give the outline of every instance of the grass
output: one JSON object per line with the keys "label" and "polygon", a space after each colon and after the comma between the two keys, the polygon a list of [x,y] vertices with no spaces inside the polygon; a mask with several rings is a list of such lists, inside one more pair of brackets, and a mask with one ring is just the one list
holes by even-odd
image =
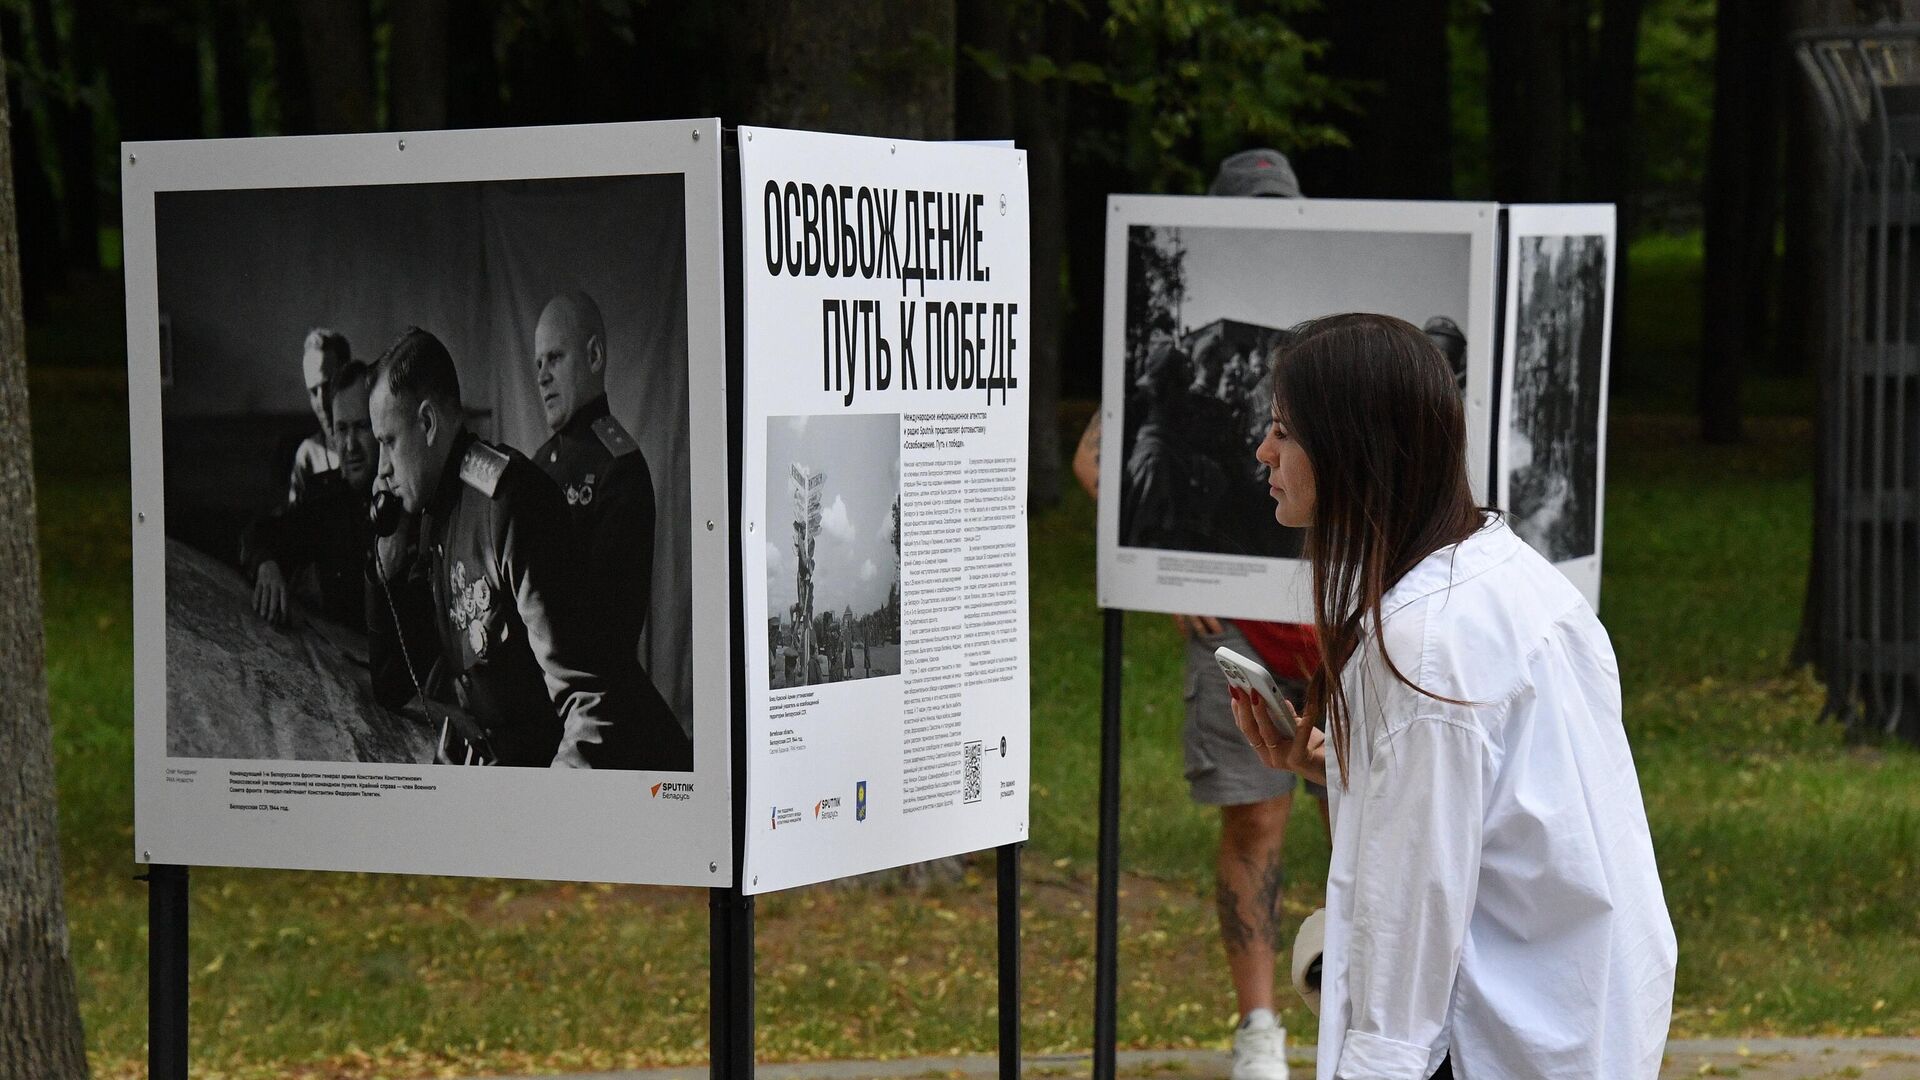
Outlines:
{"label": "grass", "polygon": [[[1803,419],[1759,413],[1746,446],[1701,447],[1688,421],[1658,411],[1683,379],[1661,374],[1686,347],[1669,339],[1692,323],[1674,313],[1626,331],[1620,403],[1611,426],[1603,614],[1621,659],[1627,716],[1682,954],[1674,1035],[1920,1034],[1920,753],[1898,747],[1847,747],[1834,726],[1818,722],[1821,688],[1788,668],[1809,546],[1811,433]],[[631,1067],[705,1059],[707,902],[701,891],[207,868],[194,871],[192,1026],[197,1077],[404,1077]],[[144,1075],[145,892],[132,878],[128,512],[124,388],[116,373],[63,364],[35,370],[33,392],[49,665],[73,944],[93,1065],[104,1078]],[[986,858],[961,881],[919,893],[823,886],[764,897],[758,905],[759,1055],[767,1060],[991,1051],[995,1038],[993,874]],[[1040,1052],[1083,1048],[1090,1042],[1100,619],[1092,601],[1091,504],[1079,496],[1033,522],[1033,828],[1025,882],[1026,1046]],[[1181,778],[1179,653],[1169,619],[1133,614],[1127,624],[1120,1041],[1130,1047],[1223,1046],[1233,1007],[1213,928],[1210,883],[1215,817],[1189,803]],[[1289,832],[1287,911],[1297,920],[1320,902],[1328,849],[1316,817],[1298,813]],[[1297,1033],[1314,1030],[1303,1007],[1283,1017]],[[1676,257],[1672,291],[1686,286],[1685,260]]]}

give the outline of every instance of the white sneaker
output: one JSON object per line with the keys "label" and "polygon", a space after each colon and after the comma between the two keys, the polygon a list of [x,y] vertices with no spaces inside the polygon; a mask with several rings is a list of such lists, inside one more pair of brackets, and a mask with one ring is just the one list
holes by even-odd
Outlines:
{"label": "white sneaker", "polygon": [[1235,1031],[1229,1080],[1288,1080],[1285,1029],[1268,1017],[1259,1016],[1243,1024]]}

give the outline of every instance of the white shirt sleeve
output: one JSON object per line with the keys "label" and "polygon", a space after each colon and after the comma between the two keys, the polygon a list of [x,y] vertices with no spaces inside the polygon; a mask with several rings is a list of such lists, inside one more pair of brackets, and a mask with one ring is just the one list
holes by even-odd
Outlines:
{"label": "white shirt sleeve", "polygon": [[1461,719],[1427,714],[1382,737],[1372,750],[1364,789],[1347,795],[1362,800],[1354,874],[1354,904],[1347,961],[1350,1022],[1335,1075],[1342,1080],[1428,1080],[1430,1054],[1446,1020],[1478,881],[1483,820],[1484,742],[1479,729]]}

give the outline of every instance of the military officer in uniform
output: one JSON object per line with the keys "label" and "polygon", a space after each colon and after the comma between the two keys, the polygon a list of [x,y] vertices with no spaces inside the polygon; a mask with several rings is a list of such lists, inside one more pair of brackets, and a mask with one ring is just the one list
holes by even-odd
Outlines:
{"label": "military officer in uniform", "polygon": [[318,609],[332,620],[357,629],[365,626],[363,571],[373,540],[367,514],[379,451],[369,421],[370,366],[350,361],[330,378],[330,452],[340,467],[310,476],[300,502],[281,507],[252,521],[241,534],[241,562],[254,580],[256,613],[278,626],[289,621],[293,592],[310,570]]}
{"label": "military officer in uniform", "polygon": [[[633,678],[652,688],[640,651],[640,639],[649,617],[656,531],[655,493],[648,464],[636,441],[611,414],[606,389],[608,343],[604,320],[595,300],[582,291],[558,294],[546,304],[535,326],[532,371],[551,437],[533,454],[533,462],[550,477],[565,497],[577,547],[582,552],[591,589],[587,604],[607,651],[607,672],[619,683]],[[690,747],[678,722],[646,727],[641,736],[666,756],[691,766]]]}
{"label": "military officer in uniform", "polygon": [[[430,333],[411,327],[379,358],[370,402],[371,426],[380,448],[379,483],[398,497],[407,513],[419,515],[417,567],[376,565],[389,592],[413,584],[426,591],[435,630],[435,670],[419,680],[442,720],[442,759],[525,766],[658,769],[638,735],[640,713],[666,708],[655,691],[644,701],[635,685],[618,692],[600,669],[585,601],[587,585],[568,530],[564,498],[522,455],[481,441],[466,430],[457,372],[445,346]],[[392,654],[402,642],[375,641],[370,651]],[[376,639],[392,624],[375,622]],[[459,708],[445,706],[448,686]]]}

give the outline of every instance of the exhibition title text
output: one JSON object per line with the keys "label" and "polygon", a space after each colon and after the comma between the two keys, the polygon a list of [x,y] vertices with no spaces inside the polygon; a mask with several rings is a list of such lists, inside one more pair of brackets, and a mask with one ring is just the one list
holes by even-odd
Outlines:
{"label": "exhibition title text", "polygon": [[993,275],[982,256],[988,225],[1001,219],[988,213],[986,196],[980,193],[771,181],[763,189],[765,269],[773,277],[819,277],[899,282],[900,297],[827,297],[821,302],[822,390],[842,394],[842,406],[851,406],[857,391],[878,392],[893,389],[985,392],[988,404],[1019,387],[1016,372],[1018,303],[1002,301],[942,299],[942,283],[987,284]]}

